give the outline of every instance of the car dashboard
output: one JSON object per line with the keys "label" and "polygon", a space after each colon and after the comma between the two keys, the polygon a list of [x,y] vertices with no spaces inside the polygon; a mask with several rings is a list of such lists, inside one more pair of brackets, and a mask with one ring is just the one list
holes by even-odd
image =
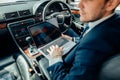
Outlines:
{"label": "car dashboard", "polygon": [[[40,78],[40,76],[41,76],[43,80],[50,80],[50,79],[46,70],[45,71],[41,71],[41,66],[38,64],[42,64],[47,62],[45,61],[44,63],[45,58],[41,63],[39,60],[44,57],[38,52],[31,54],[30,53],[28,49],[29,47],[29,41],[27,41],[27,38],[31,37],[31,36],[27,28],[28,27],[33,24],[45,21],[43,15],[43,13],[44,9],[48,2],[51,2],[48,0],[42,0],[38,1],[37,0],[33,1],[28,1],[14,2],[2,4],[0,4],[0,54],[0,60],[2,64],[0,64],[0,79],[1,79],[5,78],[2,76],[7,75],[8,77],[9,78],[14,76],[14,79],[17,80],[36,80]],[[53,5],[49,6],[45,12],[44,17],[45,15],[47,16],[46,20],[49,19],[49,15],[56,13],[64,13],[68,15],[69,15],[69,11],[67,10],[66,6],[62,5],[62,3],[54,3]],[[34,42],[32,39],[32,44],[34,44]],[[16,70],[13,70],[14,69]]]}

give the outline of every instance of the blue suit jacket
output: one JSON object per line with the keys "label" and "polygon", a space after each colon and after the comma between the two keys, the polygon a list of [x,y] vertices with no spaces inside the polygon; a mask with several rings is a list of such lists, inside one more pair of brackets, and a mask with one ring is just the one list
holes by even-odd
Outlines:
{"label": "blue suit jacket", "polygon": [[48,70],[51,71],[51,76],[52,80],[95,80],[97,76],[98,70],[103,61],[109,57],[110,56],[120,51],[120,16],[116,14],[110,18],[99,24],[86,34],[74,48],[65,56],[64,55],[63,61],[65,62],[59,62],[49,67]]}

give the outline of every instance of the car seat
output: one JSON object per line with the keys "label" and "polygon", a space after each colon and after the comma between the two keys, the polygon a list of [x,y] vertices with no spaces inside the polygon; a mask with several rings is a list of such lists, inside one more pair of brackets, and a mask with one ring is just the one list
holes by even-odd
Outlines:
{"label": "car seat", "polygon": [[104,62],[100,71],[99,78],[99,80],[120,80],[120,53],[111,57],[106,61]]}

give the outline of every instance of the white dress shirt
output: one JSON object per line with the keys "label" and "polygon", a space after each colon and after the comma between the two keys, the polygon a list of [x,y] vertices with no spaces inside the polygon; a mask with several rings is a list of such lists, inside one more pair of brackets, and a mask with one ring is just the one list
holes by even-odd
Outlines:
{"label": "white dress shirt", "polygon": [[[114,14],[111,14],[105,17],[93,22],[90,22],[88,23],[89,29],[87,30],[86,31],[83,35],[84,36],[86,34],[97,25],[111,17],[116,13],[112,13]],[[85,25],[84,24],[84,26],[85,26]]]}

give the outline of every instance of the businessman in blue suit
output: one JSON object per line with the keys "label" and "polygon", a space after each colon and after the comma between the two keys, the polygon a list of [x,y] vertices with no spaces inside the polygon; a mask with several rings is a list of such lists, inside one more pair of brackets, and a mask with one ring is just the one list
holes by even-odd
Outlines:
{"label": "businessman in blue suit", "polygon": [[77,44],[67,55],[62,57],[62,52],[63,48],[56,45],[55,46],[51,46],[47,51],[49,52],[52,59],[53,60],[49,60],[49,63],[50,65],[48,69],[51,75],[51,79],[54,80],[94,80],[96,79],[99,68],[103,61],[107,59],[108,57],[117,53],[120,51],[120,16],[115,13],[114,12],[115,8],[120,4],[120,0],[80,0],[78,6],[80,9],[80,21],[85,22],[83,23],[88,23],[89,29],[86,31],[84,33],[81,38],[75,37],[74,38],[66,35],[61,35],[65,38],[72,40],[73,40],[78,43]]}

